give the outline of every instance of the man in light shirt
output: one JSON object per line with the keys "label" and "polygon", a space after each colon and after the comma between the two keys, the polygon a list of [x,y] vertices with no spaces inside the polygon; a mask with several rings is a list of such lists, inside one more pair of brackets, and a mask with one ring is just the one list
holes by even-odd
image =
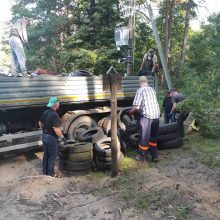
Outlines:
{"label": "man in light shirt", "polygon": [[23,19],[18,19],[12,24],[10,32],[10,36],[9,43],[12,53],[12,58],[11,71],[13,76],[28,76],[27,72],[26,63],[26,58],[24,50],[24,47],[25,45],[28,50],[29,48],[27,33],[27,26],[31,25],[30,24],[30,20],[27,18],[21,18]]}
{"label": "man in light shirt", "polygon": [[160,110],[156,95],[156,91],[152,87],[148,86],[147,76],[141,76],[139,79],[140,88],[137,91],[133,102],[133,106],[132,110],[129,111],[129,114],[133,114],[138,111],[141,116],[140,121],[140,135],[139,148],[139,152],[138,156],[134,159],[141,161],[145,160],[146,153],[149,151],[151,155],[153,163],[158,161],[157,144],[157,140],[159,128],[159,126]]}

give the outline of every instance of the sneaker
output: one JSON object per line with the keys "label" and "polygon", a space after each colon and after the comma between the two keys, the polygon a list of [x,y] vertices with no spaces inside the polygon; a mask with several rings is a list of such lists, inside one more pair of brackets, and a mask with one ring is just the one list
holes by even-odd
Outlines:
{"label": "sneaker", "polygon": [[152,158],[152,162],[157,163],[158,162],[158,158]]}
{"label": "sneaker", "polygon": [[145,156],[142,152],[141,154],[138,154],[135,158],[135,160],[140,161],[144,161],[145,160]]}

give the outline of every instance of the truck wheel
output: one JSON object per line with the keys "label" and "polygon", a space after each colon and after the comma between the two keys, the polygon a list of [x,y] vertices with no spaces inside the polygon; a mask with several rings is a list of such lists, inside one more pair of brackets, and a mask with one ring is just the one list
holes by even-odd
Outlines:
{"label": "truck wheel", "polygon": [[104,133],[102,129],[103,128],[98,127],[94,127],[94,128],[89,129],[81,133],[78,138],[80,140],[78,141],[86,142],[95,143],[99,140],[104,137]]}
{"label": "truck wheel", "polygon": [[80,134],[84,131],[97,126],[96,123],[91,117],[87,116],[81,116],[77,118],[71,123],[71,124],[68,130],[68,139],[72,140],[75,139],[77,140],[79,136],[79,134]]}

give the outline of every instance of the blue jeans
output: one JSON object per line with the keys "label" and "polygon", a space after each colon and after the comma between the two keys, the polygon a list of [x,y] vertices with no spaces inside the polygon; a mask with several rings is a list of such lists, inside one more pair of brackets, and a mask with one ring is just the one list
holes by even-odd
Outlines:
{"label": "blue jeans", "polygon": [[47,134],[43,134],[42,139],[44,152],[43,159],[43,174],[51,176],[55,175],[54,174],[54,168],[56,159],[58,155],[58,143],[57,138],[52,135]]}
{"label": "blue jeans", "polygon": [[164,112],[164,124],[165,124],[169,123],[171,119],[171,115],[170,112]]}

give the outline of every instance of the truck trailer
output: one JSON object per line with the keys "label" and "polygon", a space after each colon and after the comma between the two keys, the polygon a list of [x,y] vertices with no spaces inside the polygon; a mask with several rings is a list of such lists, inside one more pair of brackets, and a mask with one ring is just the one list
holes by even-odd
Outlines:
{"label": "truck trailer", "polygon": [[[21,151],[37,148],[42,145],[41,138],[42,131],[38,128],[38,123],[40,116],[45,109],[49,99],[55,95],[60,101],[60,108],[58,112],[60,116],[62,124],[62,129],[65,136],[69,139],[76,139],[79,132],[96,126],[107,116],[111,114],[110,102],[111,96],[111,92],[104,89],[106,83],[103,76],[88,76],[71,77],[43,75],[35,78],[23,77],[0,77],[0,153],[22,150]],[[118,109],[132,105],[133,98],[139,86],[137,76],[125,76],[121,78],[121,87],[118,91],[117,95],[118,103]],[[154,77],[148,77],[148,84],[154,88]]]}

